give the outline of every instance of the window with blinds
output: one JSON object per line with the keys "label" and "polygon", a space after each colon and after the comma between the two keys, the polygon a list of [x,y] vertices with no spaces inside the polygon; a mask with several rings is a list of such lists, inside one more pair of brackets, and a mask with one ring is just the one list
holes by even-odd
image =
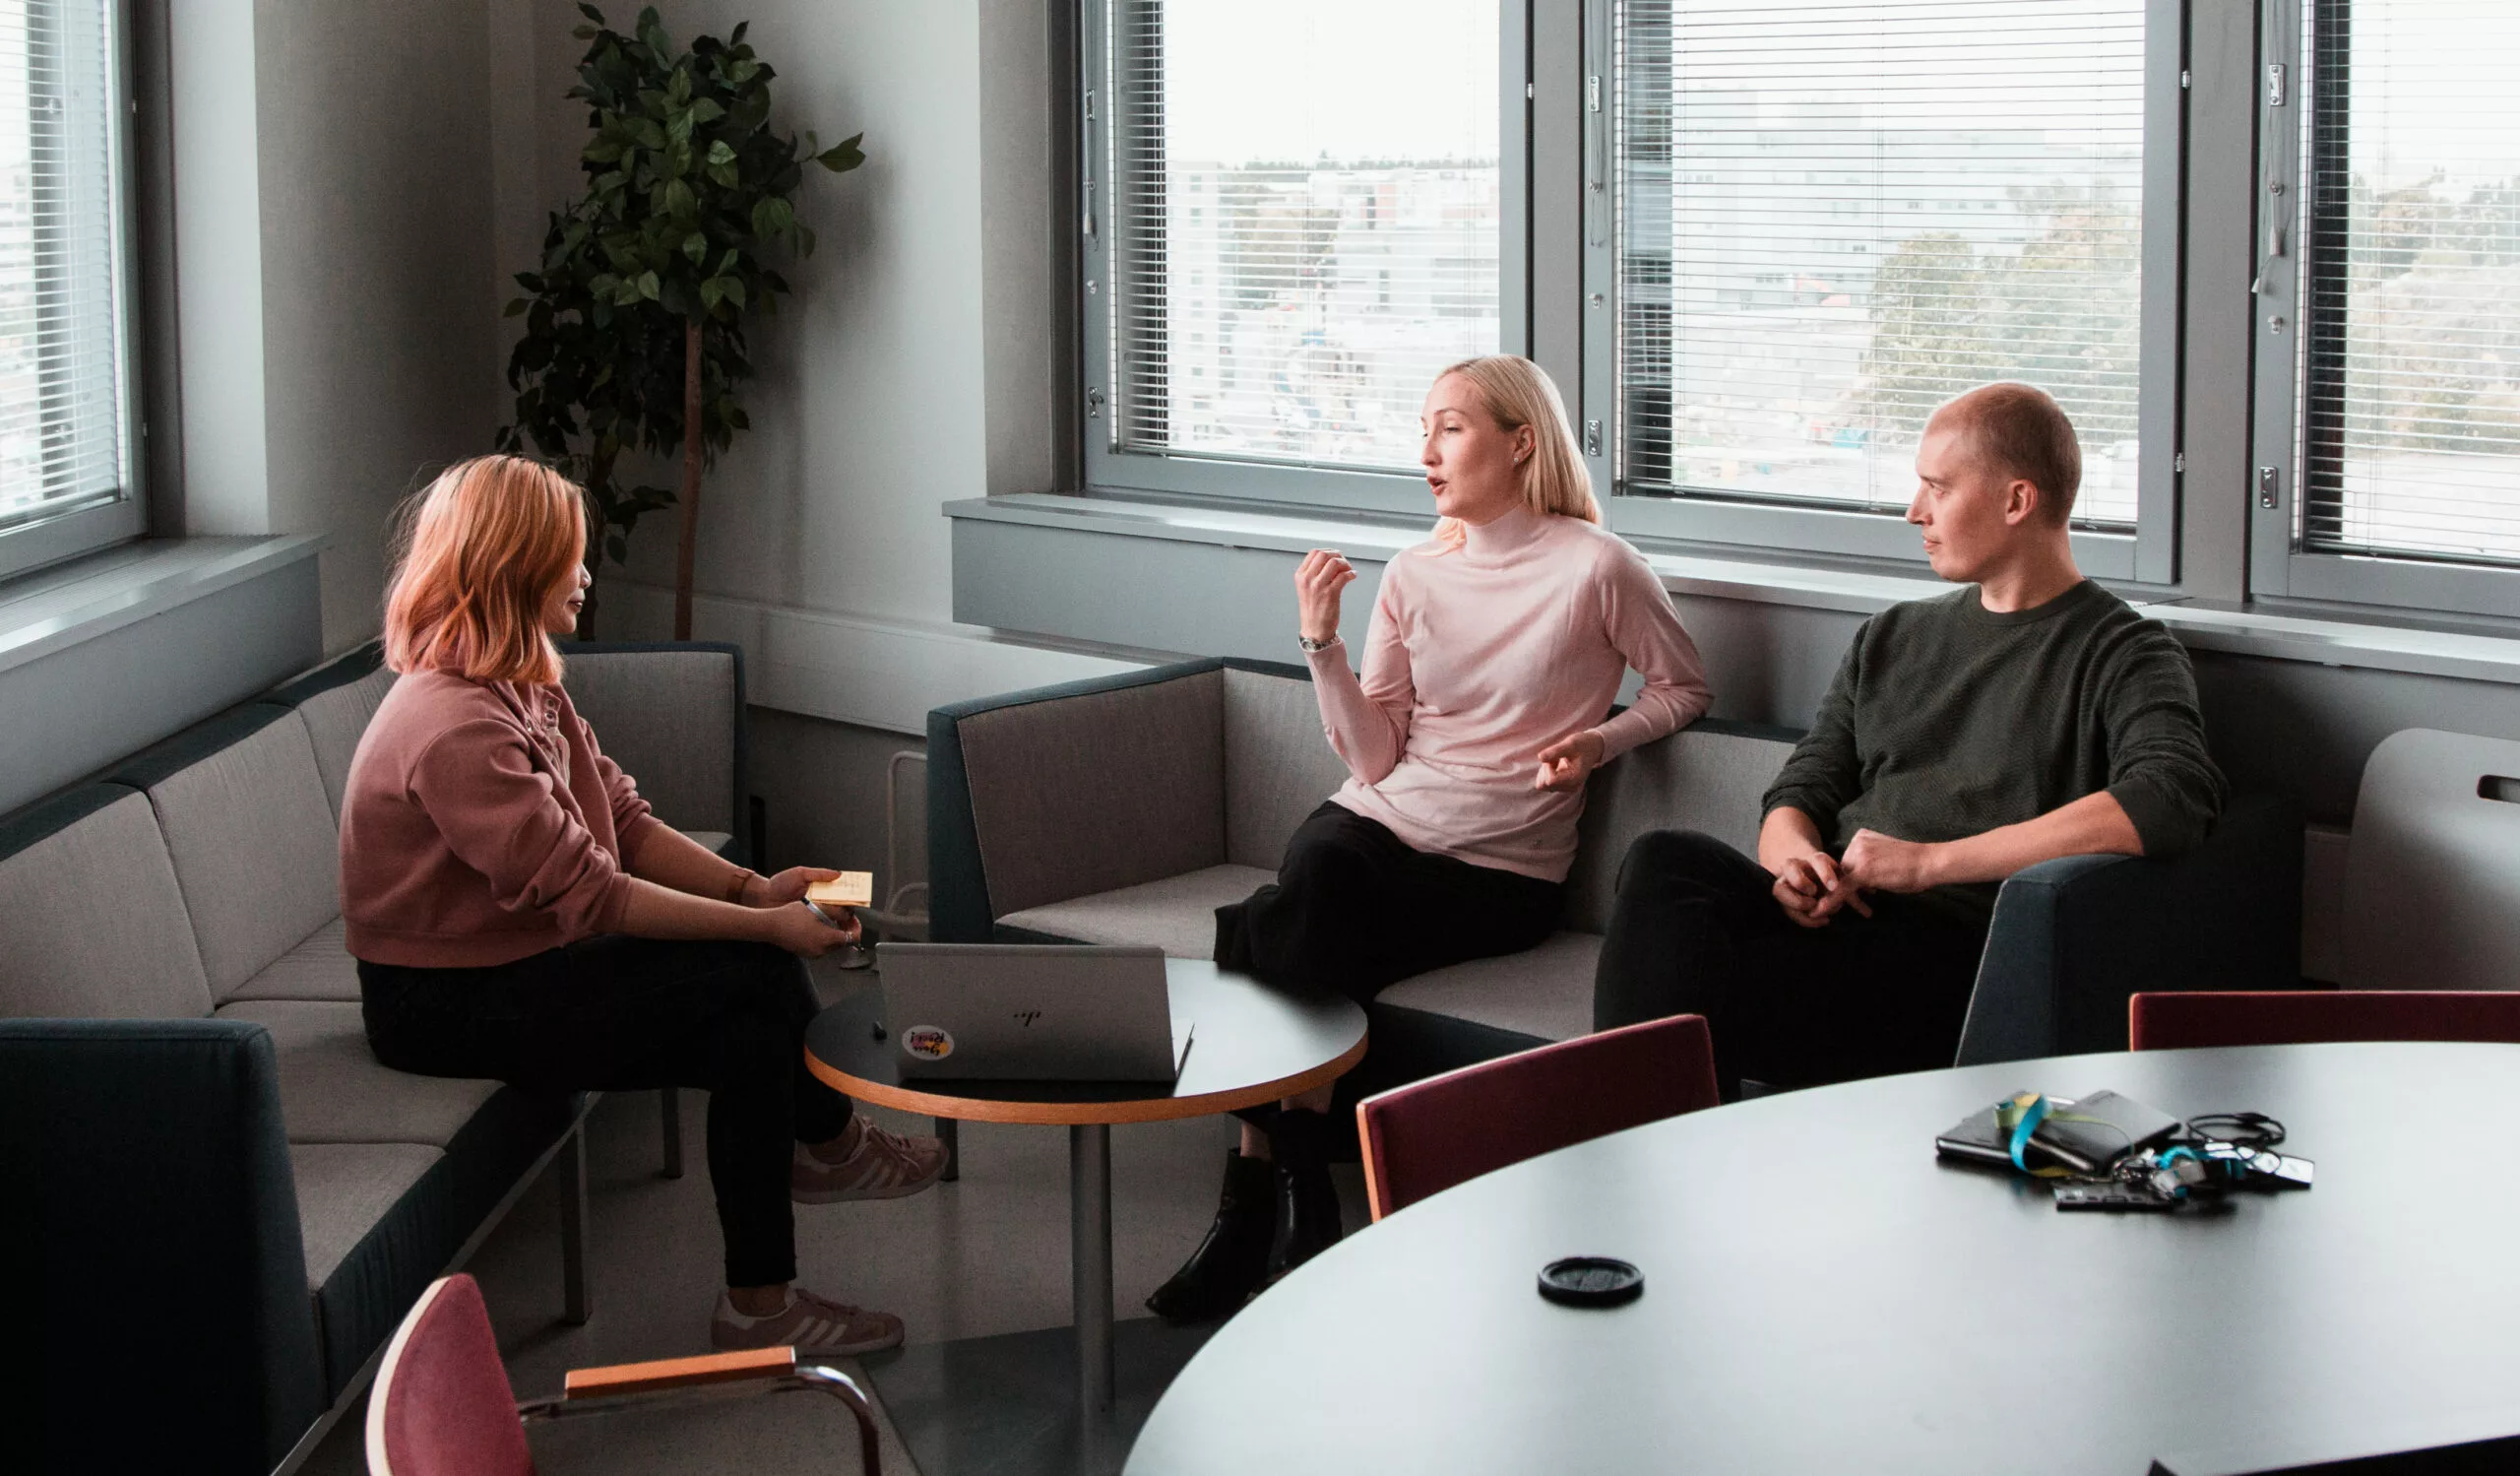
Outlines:
{"label": "window with blinds", "polygon": [[126,363],[122,139],[116,36],[119,12],[111,0],[0,0],[0,533],[127,496],[130,452],[125,431]]}
{"label": "window with blinds", "polygon": [[1126,451],[1321,467],[1417,471],[1421,399],[1444,364],[1499,348],[1501,220],[1497,0],[1280,0],[1263,8],[1230,0],[1113,0],[1110,16],[1111,445]]}
{"label": "window with blinds", "polygon": [[2304,12],[2302,217],[2303,331],[2300,339],[2300,541],[2306,549],[2520,564],[2520,97],[2510,82],[2520,64],[2520,20],[2503,0],[2391,0],[2387,5],[2312,0]]}
{"label": "window with blinds", "polygon": [[1946,398],[1990,379],[2026,380],[2052,392],[2075,421],[2085,456],[2077,524],[2122,528],[2135,522],[2145,21],[2144,0],[1619,0],[1616,24],[1620,475],[1624,489],[1888,511],[1904,509],[1914,493],[1913,454],[1924,418]]}

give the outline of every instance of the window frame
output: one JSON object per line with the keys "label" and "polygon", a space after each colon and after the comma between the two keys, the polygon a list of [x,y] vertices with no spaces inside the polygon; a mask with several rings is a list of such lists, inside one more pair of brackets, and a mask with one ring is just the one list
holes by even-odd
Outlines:
{"label": "window frame", "polygon": [[[1587,109],[1584,120],[1587,215],[1584,250],[1584,419],[1604,421],[1597,450],[1589,423],[1580,426],[1597,489],[1607,489],[1610,526],[1622,535],[1728,549],[1850,558],[1913,568],[1925,564],[1917,536],[1898,515],[1825,506],[1796,506],[1703,492],[1633,492],[1615,481],[1621,428],[1617,355],[1619,194],[1612,158],[1620,99],[1614,30],[1615,0],[1584,0]],[[2137,516],[2133,532],[2074,530],[2074,555],[2088,574],[2113,581],[2169,586],[2178,579],[2180,346],[2178,327],[2183,298],[2181,251],[2186,204],[2181,188],[2186,143],[2184,0],[2146,0],[2142,265],[2144,288],[2139,305]],[[1597,78],[1600,102],[1590,104]]]}
{"label": "window frame", "polygon": [[[1080,102],[1083,196],[1079,256],[1084,478],[1087,491],[1282,504],[1381,516],[1428,516],[1430,508],[1423,481],[1414,475],[1328,465],[1306,466],[1197,453],[1168,454],[1126,450],[1113,445],[1112,251],[1116,211],[1113,79],[1116,11],[1141,0],[1082,0]],[[1528,0],[1499,0],[1500,353],[1529,353],[1531,303],[1528,290],[1530,123],[1527,102],[1530,29]]]}
{"label": "window frame", "polygon": [[[2259,79],[2272,64],[2285,65],[2288,82],[2280,104],[2264,85],[2256,89],[2257,175],[2271,186],[2248,203],[2264,287],[2253,307],[2251,337],[2256,356],[2250,463],[2256,490],[2251,500],[2249,593],[2262,599],[2365,607],[2387,615],[2520,616],[2520,568],[2306,547],[2299,530],[2301,518],[2300,392],[2303,242],[2292,241],[2280,257],[2266,253],[2272,227],[2299,235],[2298,201],[2308,183],[2301,140],[2303,111],[2309,96],[2300,88],[2304,10],[2316,0],[2261,0]],[[2274,479],[2271,498],[2264,479]]]}
{"label": "window frame", "polygon": [[114,498],[45,515],[0,531],[0,580],[44,567],[137,538],[147,530],[148,506],[140,400],[141,354],[136,143],[132,4],[126,1],[105,7],[108,87],[107,113],[113,130],[113,224],[120,247],[115,272],[120,310],[121,391],[116,420],[125,478]]}

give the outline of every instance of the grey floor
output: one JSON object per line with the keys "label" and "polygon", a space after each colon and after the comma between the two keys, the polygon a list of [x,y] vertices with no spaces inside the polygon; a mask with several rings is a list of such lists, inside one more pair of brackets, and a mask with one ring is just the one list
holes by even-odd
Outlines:
{"label": "grey floor", "polygon": [[[532,1187],[468,1267],[480,1280],[519,1397],[556,1393],[566,1369],[707,1352],[707,1323],[721,1280],[719,1242],[701,1150],[706,1096],[683,1094],[690,1168],[678,1182],[661,1178],[657,1094],[619,1094],[600,1101],[589,1120],[593,1319],[582,1328],[561,1325],[556,1197],[547,1184]],[[963,1178],[908,1200],[798,1208],[800,1280],[817,1291],[903,1315],[913,1345],[1070,1324],[1066,1131],[970,1123],[962,1128]],[[592,1469],[632,1476],[672,1471],[855,1471],[854,1436],[845,1415],[822,1398],[790,1396],[616,1417],[536,1430],[534,1448],[545,1476]],[[1114,1127],[1112,1131],[1115,1310],[1120,1316],[1144,1316],[1140,1303],[1195,1244],[1211,1214],[1232,1123],[1214,1119]],[[347,1476],[363,1470],[364,1405],[350,1410],[304,1468],[314,1476]],[[1351,1222],[1362,1219],[1362,1185],[1350,1167],[1339,1176]],[[916,1470],[887,1427],[886,1471]],[[872,1109],[870,1116],[896,1128],[924,1131],[927,1122]]]}

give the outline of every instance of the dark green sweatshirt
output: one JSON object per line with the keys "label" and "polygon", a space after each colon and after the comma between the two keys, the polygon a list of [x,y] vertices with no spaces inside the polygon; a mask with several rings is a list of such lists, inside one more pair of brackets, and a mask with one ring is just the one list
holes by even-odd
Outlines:
{"label": "dark green sweatshirt", "polygon": [[[1765,795],[1762,812],[1789,805],[1808,814],[1835,851],[1865,827],[1904,840],[1941,843],[2030,819],[2104,789],[2124,808],[2149,857],[2171,857],[2198,844],[2219,812],[2226,783],[2206,749],[2189,657],[2168,630],[2089,580],[2032,610],[1998,613],[1984,609],[1976,586],[1886,610],[1860,627],[1819,707],[1817,719]],[[1990,906],[1993,887],[1951,889]]]}

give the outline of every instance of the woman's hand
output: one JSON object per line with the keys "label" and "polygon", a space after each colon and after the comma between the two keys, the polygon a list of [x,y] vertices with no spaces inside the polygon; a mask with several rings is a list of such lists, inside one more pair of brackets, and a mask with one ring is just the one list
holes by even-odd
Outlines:
{"label": "woman's hand", "polygon": [[1354,567],[1335,549],[1314,549],[1307,553],[1294,576],[1298,602],[1299,632],[1306,638],[1323,644],[1338,638],[1342,590],[1357,577]]}
{"label": "woman's hand", "polygon": [[801,901],[811,883],[839,878],[842,873],[834,869],[806,866],[790,867],[770,877],[756,875],[747,880],[742,899],[743,905],[755,908],[777,907]]}
{"label": "woman's hand", "polygon": [[1539,768],[1534,788],[1544,791],[1567,792],[1580,790],[1594,771],[1606,760],[1606,743],[1598,730],[1587,729],[1551,743],[1537,753]]}
{"label": "woman's hand", "polygon": [[843,913],[844,925],[837,927],[824,921],[800,901],[766,911],[767,933],[764,939],[802,957],[817,958],[834,949],[857,941],[862,929],[853,914]]}

